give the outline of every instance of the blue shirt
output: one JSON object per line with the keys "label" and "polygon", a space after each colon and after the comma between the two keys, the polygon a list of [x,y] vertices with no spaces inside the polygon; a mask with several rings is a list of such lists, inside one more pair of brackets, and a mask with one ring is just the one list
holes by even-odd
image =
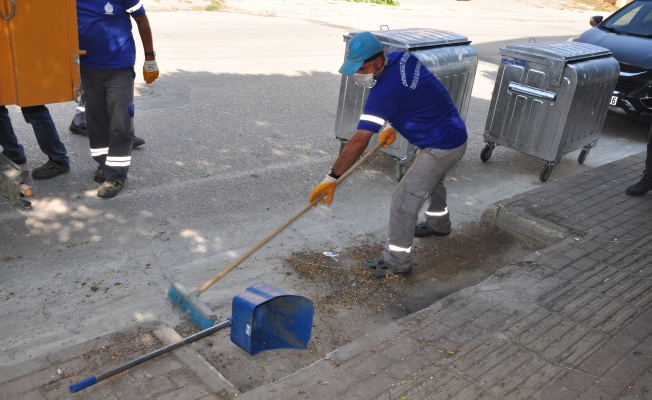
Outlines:
{"label": "blue shirt", "polygon": [[80,56],[80,61],[83,66],[104,69],[111,69],[135,66],[136,50],[130,16],[135,18],[144,15],[145,11],[141,0],[77,0],[77,9],[79,40],[80,50],[86,50],[86,54]]}
{"label": "blue shirt", "polygon": [[387,62],[376,84],[370,91],[357,129],[377,132],[381,129],[385,121],[389,122],[396,130],[412,144],[420,148],[454,149],[467,141],[466,127],[445,87],[413,54],[403,51],[386,54]]}

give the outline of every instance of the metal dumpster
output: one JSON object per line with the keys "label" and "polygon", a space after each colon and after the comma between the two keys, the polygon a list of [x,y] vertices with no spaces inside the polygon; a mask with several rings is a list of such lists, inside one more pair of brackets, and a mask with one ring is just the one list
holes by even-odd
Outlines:
{"label": "metal dumpster", "polygon": [[[371,31],[382,43],[386,53],[394,51],[410,51],[441,81],[448,91],[462,118],[466,117],[478,61],[477,51],[470,45],[468,38],[457,34],[441,30],[417,28]],[[342,75],[335,130],[336,136],[341,142],[340,151],[355,132],[368,94],[368,89],[356,85],[351,77]],[[413,159],[417,149],[398,133],[396,140],[387,148],[380,149],[397,162],[397,180],[401,179],[405,172],[406,164]],[[354,32],[344,36],[344,41],[347,42],[358,33]],[[374,147],[378,140],[378,133],[370,141],[370,147]]]}
{"label": "metal dumpster", "polygon": [[578,163],[583,163],[592,147],[596,145],[607,113],[609,102],[619,74],[619,65],[607,49],[593,45],[575,42],[541,42],[506,46],[500,50],[501,59],[484,132],[484,140],[487,144],[481,152],[480,157],[483,162],[489,160],[496,145],[503,145],[539,158],[545,164],[538,178],[543,182],[547,181],[555,164],[559,162],[562,155],[581,148]]}

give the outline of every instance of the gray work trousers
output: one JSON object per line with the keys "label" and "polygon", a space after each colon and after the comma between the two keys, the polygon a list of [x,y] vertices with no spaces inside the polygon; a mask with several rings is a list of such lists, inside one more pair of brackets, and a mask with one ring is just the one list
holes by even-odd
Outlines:
{"label": "gray work trousers", "polygon": [[133,67],[114,69],[99,69],[82,66],[81,71],[84,94],[86,124],[89,140],[91,155],[98,164],[103,165],[106,179],[115,180],[126,180],[130,165],[134,132],[134,81],[135,75]]}
{"label": "gray work trousers", "polygon": [[426,221],[434,229],[440,232],[450,232],[451,224],[446,201],[446,189],[444,185],[444,179],[447,171],[461,159],[465,152],[467,144],[465,143],[459,147],[448,150],[429,148],[419,150],[413,163],[393,192],[391,201],[388,234],[388,239],[385,244],[383,254],[384,260],[392,266],[398,269],[406,269],[412,265],[413,257],[411,250],[415,232],[415,227],[418,221],[418,214],[425,201],[429,199],[430,203],[426,213]]}

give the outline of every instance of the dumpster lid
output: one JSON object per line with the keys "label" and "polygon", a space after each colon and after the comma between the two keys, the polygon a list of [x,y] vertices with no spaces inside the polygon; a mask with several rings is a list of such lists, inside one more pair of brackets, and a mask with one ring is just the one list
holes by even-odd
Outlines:
{"label": "dumpster lid", "polygon": [[566,63],[585,59],[607,56],[613,54],[608,49],[590,44],[578,42],[554,41],[552,42],[532,43],[512,45],[507,46],[500,51],[500,55],[511,55],[507,53],[515,53],[521,55],[526,55],[566,62]]}
{"label": "dumpster lid", "polygon": [[[454,45],[467,44],[472,43],[467,37],[447,31],[424,28],[407,28],[405,29],[383,30],[371,31],[383,44],[398,47],[404,48],[409,51],[424,48],[440,47]],[[344,36],[346,42],[360,32],[352,32]]]}
{"label": "dumpster lid", "polygon": [[500,49],[500,55],[525,60],[538,61],[548,65],[550,69],[550,83],[558,85],[561,81],[565,64],[583,60],[609,56],[613,53],[607,49],[602,47],[580,42],[556,41],[551,42],[531,43],[510,45]]}

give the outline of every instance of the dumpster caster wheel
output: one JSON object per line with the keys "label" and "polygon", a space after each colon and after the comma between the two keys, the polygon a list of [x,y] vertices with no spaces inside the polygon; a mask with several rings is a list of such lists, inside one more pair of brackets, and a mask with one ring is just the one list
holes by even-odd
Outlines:
{"label": "dumpster caster wheel", "polygon": [[490,145],[486,145],[480,154],[480,159],[484,162],[488,161],[490,158],[492,154],[493,147]]}
{"label": "dumpster caster wheel", "polygon": [[583,164],[585,161],[590,151],[590,148],[585,148],[587,147],[583,148],[582,149],[578,158],[578,162],[579,164]]}
{"label": "dumpster caster wheel", "polygon": [[549,178],[551,174],[553,167],[552,165],[545,165],[541,171],[539,176],[539,180],[542,182],[546,182]]}

